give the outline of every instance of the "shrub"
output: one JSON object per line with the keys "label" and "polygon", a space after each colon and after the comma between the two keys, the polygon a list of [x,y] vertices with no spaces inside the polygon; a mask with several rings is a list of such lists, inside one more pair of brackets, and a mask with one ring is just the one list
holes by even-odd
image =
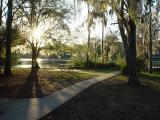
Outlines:
{"label": "shrub", "polygon": [[70,59],[69,64],[71,64],[76,68],[80,68],[84,67],[84,61],[80,59],[76,58],[71,58],[71,61]]}
{"label": "shrub", "polygon": [[116,61],[116,63],[120,68],[120,70],[121,74],[126,75],[128,75],[128,68],[126,64],[125,59],[123,57],[119,57]]}
{"label": "shrub", "polygon": [[89,61],[84,62],[84,67],[87,68],[95,68],[95,63],[94,62],[89,60]]}
{"label": "shrub", "polygon": [[110,62],[111,63],[97,63],[97,68],[102,69],[118,69],[120,67],[114,63]]}
{"label": "shrub", "polygon": [[69,64],[71,64],[76,68],[84,68],[95,69],[93,68],[100,69],[116,69],[120,68],[117,64],[112,62],[106,63],[96,63],[90,60],[88,62],[81,59],[75,58],[71,58],[71,61],[70,59]]}
{"label": "shrub", "polygon": [[128,75],[128,68],[126,64],[124,64],[120,66],[120,70],[121,74],[126,75]]}

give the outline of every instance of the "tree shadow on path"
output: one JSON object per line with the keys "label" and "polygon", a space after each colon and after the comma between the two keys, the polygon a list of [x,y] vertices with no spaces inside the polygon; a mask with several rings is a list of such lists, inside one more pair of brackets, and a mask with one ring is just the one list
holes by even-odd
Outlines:
{"label": "tree shadow on path", "polygon": [[44,96],[44,94],[41,88],[41,85],[39,84],[38,73],[37,75],[38,71],[39,70],[33,72],[32,70],[28,77],[26,81],[23,86],[22,86],[18,92],[18,94],[14,97],[19,98],[30,98],[37,97],[39,98]]}

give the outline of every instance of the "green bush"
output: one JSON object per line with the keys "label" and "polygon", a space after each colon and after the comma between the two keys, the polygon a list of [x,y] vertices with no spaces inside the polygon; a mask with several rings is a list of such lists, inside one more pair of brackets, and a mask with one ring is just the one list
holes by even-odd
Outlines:
{"label": "green bush", "polygon": [[124,64],[120,66],[120,70],[121,74],[126,75],[128,75],[128,68],[126,64]]}
{"label": "green bush", "polygon": [[116,64],[120,67],[120,70],[121,74],[126,75],[128,75],[128,68],[125,61],[125,58],[121,57],[120,57],[116,60]]}
{"label": "green bush", "polygon": [[119,67],[119,66],[115,64],[117,63],[115,63],[109,62],[111,63],[97,63],[97,68],[102,69],[118,69]]}
{"label": "green bush", "polygon": [[95,68],[95,63],[94,62],[89,60],[89,61],[84,62],[84,67],[87,68]]}
{"label": "green bush", "polygon": [[125,58],[119,55],[118,57],[117,55],[116,63],[119,67],[120,65],[120,67],[125,65],[126,63],[125,62]]}
{"label": "green bush", "polygon": [[71,64],[76,68],[80,68],[84,67],[84,63],[86,63],[82,60],[77,58],[71,58],[71,61],[70,59],[69,64]]}
{"label": "green bush", "polygon": [[69,64],[71,64],[76,68],[84,68],[95,69],[93,68],[100,69],[119,69],[120,67],[115,63],[110,62],[108,63],[96,63],[90,60],[88,62],[77,58],[71,58],[71,61],[70,59]]}

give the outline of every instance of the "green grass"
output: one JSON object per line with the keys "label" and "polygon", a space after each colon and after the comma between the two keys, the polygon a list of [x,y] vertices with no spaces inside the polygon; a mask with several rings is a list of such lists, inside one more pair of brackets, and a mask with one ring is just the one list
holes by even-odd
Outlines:
{"label": "green grass", "polygon": [[117,71],[119,70],[109,69],[82,69],[83,72],[88,73],[100,75],[105,74],[111,72]]}
{"label": "green grass", "polygon": [[156,70],[158,71],[154,71],[151,73],[149,73],[145,71],[141,72],[139,76],[140,76],[140,79],[143,84],[143,85],[148,86],[156,90],[156,91],[160,91],[160,71]]}
{"label": "green grass", "polygon": [[[152,74],[146,73],[148,72],[143,72],[143,75],[142,72],[139,76],[139,78],[141,85],[155,90],[156,91],[160,92],[160,81],[159,72],[158,71],[154,71]],[[122,81],[127,83],[128,79],[128,76],[124,75],[118,75],[117,78],[117,80]]]}
{"label": "green grass", "polygon": [[[40,69],[37,74],[36,77],[29,77],[29,72],[30,74],[31,69],[21,68],[12,68],[13,77],[8,78],[7,86],[8,92],[4,89],[3,88],[3,83],[4,85],[6,84],[5,81],[0,83],[2,87],[0,87],[0,97],[18,97],[23,98],[38,97],[43,97],[49,94],[62,89],[66,87],[70,86],[78,82],[99,76],[99,75],[103,75],[105,73],[112,72],[112,70],[66,70],[48,69]],[[36,82],[38,79],[38,83],[36,85],[40,86],[39,87],[39,89],[31,89],[36,87],[35,84],[35,80]],[[36,91],[39,90],[40,90],[41,94],[38,92]],[[21,91],[21,88],[23,88],[23,91]],[[25,90],[25,88],[28,89],[30,90],[26,90]],[[30,94],[28,94],[28,91],[29,91]],[[31,83],[32,81],[33,83],[33,84]],[[43,92],[43,96],[42,94]]]}
{"label": "green grass", "polygon": [[147,78],[156,79],[160,79],[160,71],[158,69],[157,71],[153,71],[152,73],[147,72],[149,71],[144,71],[140,72],[140,74],[139,75]]}
{"label": "green grass", "polygon": [[160,92],[160,71],[158,70],[154,70],[152,71],[154,72],[150,73],[147,71],[141,71],[139,74],[139,79],[142,85],[147,86],[155,90]]}

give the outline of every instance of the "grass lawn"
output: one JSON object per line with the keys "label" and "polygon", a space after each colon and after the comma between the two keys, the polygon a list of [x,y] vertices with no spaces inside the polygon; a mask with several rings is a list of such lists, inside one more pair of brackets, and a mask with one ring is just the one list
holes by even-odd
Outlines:
{"label": "grass lawn", "polygon": [[[29,79],[29,77],[30,69],[14,68],[12,69],[13,73],[13,76],[7,80],[4,81],[0,83],[0,97],[3,98],[22,98],[39,97],[43,97],[51,93],[69,86],[81,81],[98,76],[102,74],[102,72],[98,71],[91,70],[87,71],[88,70],[80,71],[82,70],[76,71],[71,71],[73,70],[67,71],[57,71],[53,69],[40,69],[36,77]],[[108,72],[106,69],[103,73]],[[6,86],[5,87],[5,82],[8,85]]]}
{"label": "grass lawn", "polygon": [[154,72],[150,74],[147,72],[141,72],[139,76],[140,76],[140,80],[141,80],[143,85],[152,87],[154,89],[160,91],[160,71],[159,70],[157,71],[152,71]]}
{"label": "grass lawn", "polygon": [[[151,79],[147,79],[144,77],[140,77],[140,79],[142,86],[137,87],[133,87],[126,84],[128,79],[127,77],[122,75],[117,75],[119,76],[116,76],[98,83],[85,90],[85,91],[76,96],[66,103],[58,108],[54,111],[51,112],[39,120],[160,120],[160,89],[156,89],[160,87],[160,78],[159,80]],[[152,84],[156,84],[156,87]]]}
{"label": "grass lawn", "polygon": [[83,72],[85,72],[89,73],[102,75],[103,74],[116,71],[119,71],[119,69],[82,69]]}
{"label": "grass lawn", "polygon": [[140,76],[147,77],[145,78],[149,78],[153,79],[151,78],[156,79],[160,79],[160,70],[154,70],[153,72],[149,74],[148,71],[144,71],[140,72]]}

